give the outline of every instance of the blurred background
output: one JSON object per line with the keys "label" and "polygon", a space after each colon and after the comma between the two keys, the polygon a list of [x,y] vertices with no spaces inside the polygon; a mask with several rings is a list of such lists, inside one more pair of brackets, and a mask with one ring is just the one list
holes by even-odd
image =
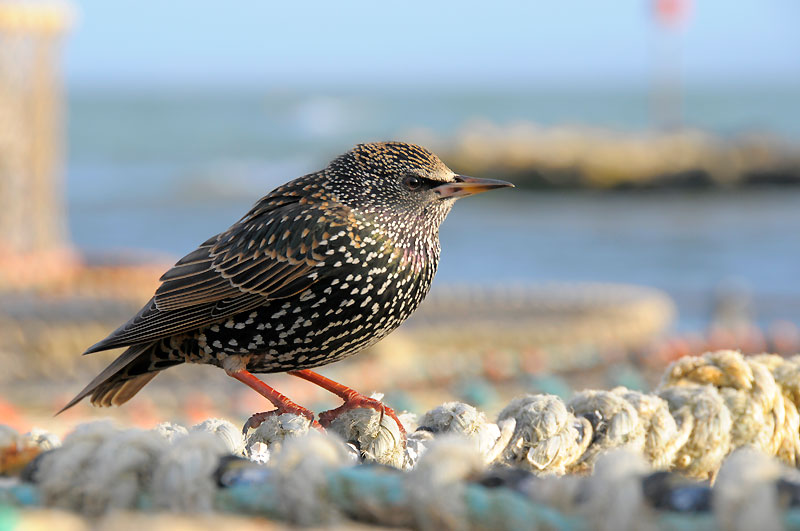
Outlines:
{"label": "blurred background", "polygon": [[[85,0],[79,3],[0,2],[0,331],[5,339],[0,346],[0,417],[23,431],[38,422],[72,424],[83,417],[113,415],[147,426],[161,420],[191,421],[217,415],[243,419],[266,404],[213,367],[184,367],[162,374],[128,405],[117,410],[96,410],[83,403],[54,421],[49,417],[118,353],[79,355],[148,301],[161,273],[177,258],[237,220],[255,200],[283,182],[319,168],[358,142],[395,139],[420,143],[434,150],[457,173],[512,180],[518,188],[460,202],[441,229],[442,257],[434,289],[416,317],[366,355],[321,371],[361,390],[386,392],[389,405],[419,412],[443,400],[462,399],[491,412],[516,392],[541,391],[565,395],[584,386],[650,388],[671,359],[715,347],[796,354],[800,343],[800,148],[800,5],[793,0],[623,0],[615,2],[528,2],[284,3],[187,1],[158,2]],[[320,409],[337,404],[302,381],[271,375],[265,379],[298,402]]]}

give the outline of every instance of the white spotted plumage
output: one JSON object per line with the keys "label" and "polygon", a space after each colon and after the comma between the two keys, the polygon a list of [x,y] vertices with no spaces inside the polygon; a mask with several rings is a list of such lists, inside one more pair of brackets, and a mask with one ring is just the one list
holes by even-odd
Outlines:
{"label": "white spotted plumage", "polygon": [[[131,347],[71,401],[68,407],[89,394],[96,403],[118,402],[123,388],[125,401],[150,379],[143,376],[183,362],[214,364],[221,367],[243,367],[252,372],[281,372],[322,366],[352,355],[380,340],[406,320],[426,296],[437,268],[440,250],[438,231],[458,195],[441,190],[465,182],[426,149],[409,144],[390,142],[361,145],[332,161],[327,168],[287,183],[261,199],[239,222],[200,245],[164,274],[154,297],[134,317],[103,340],[88,349],[87,353],[124,346]],[[139,378],[140,385],[124,387],[125,382]]]}

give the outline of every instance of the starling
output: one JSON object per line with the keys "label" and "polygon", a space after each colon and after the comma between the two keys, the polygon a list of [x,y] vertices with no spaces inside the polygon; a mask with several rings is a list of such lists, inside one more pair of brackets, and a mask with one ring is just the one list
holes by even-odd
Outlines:
{"label": "starling", "polygon": [[396,418],[393,412],[378,402],[309,370],[351,356],[380,340],[407,319],[427,295],[440,258],[439,227],[457,198],[512,185],[507,182],[456,175],[426,148],[399,142],[361,144],[332,161],[325,169],[293,180],[260,199],[245,216],[227,230],[212,237],[184,257],[161,277],[161,284],[150,301],[126,323],[87,350],[85,354],[121,347],[128,348],[60,411],[72,407],[88,395],[95,406],[123,405],[163,369],[187,362],[215,365],[267,398],[277,409],[255,415],[246,426],[258,423],[267,414],[290,412],[313,419],[313,415],[251,374],[285,372],[316,384],[344,399],[343,407],[319,415],[323,427],[342,410],[368,406]]}

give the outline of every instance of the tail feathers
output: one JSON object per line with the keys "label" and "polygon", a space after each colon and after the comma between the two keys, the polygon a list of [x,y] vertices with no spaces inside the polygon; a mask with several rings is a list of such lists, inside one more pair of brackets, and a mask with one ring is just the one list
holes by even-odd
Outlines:
{"label": "tail feathers", "polygon": [[90,400],[93,405],[101,407],[118,406],[123,404],[129,400],[161,371],[139,375],[127,380],[106,381],[93,391]]}
{"label": "tail feathers", "polygon": [[92,404],[96,406],[102,406],[121,405],[130,399],[161,371],[150,371],[152,353],[159,343],[136,345],[129,348],[96,377],[76,396],[55,415],[57,415],[72,407],[89,395]]}

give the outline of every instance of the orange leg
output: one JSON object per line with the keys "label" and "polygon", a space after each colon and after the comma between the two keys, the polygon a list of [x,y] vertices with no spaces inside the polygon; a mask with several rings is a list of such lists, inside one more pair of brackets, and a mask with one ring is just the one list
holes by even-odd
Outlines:
{"label": "orange leg", "polygon": [[377,400],[368,397],[311,370],[298,370],[288,372],[288,374],[307,380],[340,397],[345,401],[343,405],[335,409],[323,412],[319,416],[320,424],[325,427],[329,426],[333,419],[334,419],[343,412],[358,408],[368,408],[378,410],[381,414],[381,421],[384,414],[394,419],[404,437],[406,434],[404,427],[393,410]]}
{"label": "orange leg", "polygon": [[268,416],[289,413],[304,416],[309,419],[314,427],[321,426],[314,419],[314,414],[309,410],[298,405],[285,396],[266,384],[245,369],[227,373],[269,400],[276,408],[275,410],[255,414],[251,416],[245,424],[243,431],[245,434],[251,428],[258,427]]}

